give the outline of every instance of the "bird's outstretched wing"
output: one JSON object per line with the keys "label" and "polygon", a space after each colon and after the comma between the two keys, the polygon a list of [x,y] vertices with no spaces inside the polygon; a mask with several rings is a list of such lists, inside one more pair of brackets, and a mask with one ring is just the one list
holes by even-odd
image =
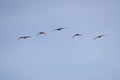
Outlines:
{"label": "bird's outstretched wing", "polygon": [[16,40],[22,39],[24,37],[20,37]]}
{"label": "bird's outstretched wing", "polygon": [[96,39],[99,38],[98,35],[97,37],[93,38],[94,41]]}

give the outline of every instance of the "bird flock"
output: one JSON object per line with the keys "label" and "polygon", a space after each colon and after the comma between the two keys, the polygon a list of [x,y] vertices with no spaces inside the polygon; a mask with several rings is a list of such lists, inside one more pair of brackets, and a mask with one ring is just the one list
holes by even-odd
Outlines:
{"label": "bird flock", "polygon": [[[33,38],[30,36],[22,36],[18,38],[18,40],[22,39]],[[106,35],[99,35],[95,37],[91,40],[97,40],[95,39],[101,38],[105,36],[108,36]],[[60,31],[68,28],[59,27],[61,28],[57,28],[51,31]],[[82,34],[77,33],[71,36],[73,37],[70,38],[79,37],[77,36],[82,36]],[[40,32],[35,36],[43,35],[47,36],[46,32]]]}

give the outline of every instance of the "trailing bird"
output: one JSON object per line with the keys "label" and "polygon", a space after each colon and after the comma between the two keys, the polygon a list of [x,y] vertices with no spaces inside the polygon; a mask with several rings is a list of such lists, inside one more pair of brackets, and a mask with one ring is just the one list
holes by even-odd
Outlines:
{"label": "trailing bird", "polygon": [[37,36],[40,35],[48,35],[44,32],[39,32],[37,35]]}
{"label": "trailing bird", "polygon": [[82,36],[82,34],[75,34],[71,37],[73,38],[77,36]]}
{"label": "trailing bird", "polygon": [[61,28],[63,27],[52,30],[54,31],[60,31],[64,29],[68,29],[66,28]]}
{"label": "trailing bird", "polygon": [[100,35],[94,38],[93,39],[93,40],[103,37],[108,35]]}
{"label": "trailing bird", "polygon": [[31,36],[22,36],[17,39],[19,40],[20,39],[24,39],[31,38]]}

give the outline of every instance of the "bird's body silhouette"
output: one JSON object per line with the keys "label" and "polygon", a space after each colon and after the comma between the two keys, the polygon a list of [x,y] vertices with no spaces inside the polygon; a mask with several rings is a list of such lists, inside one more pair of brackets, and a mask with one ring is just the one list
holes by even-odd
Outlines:
{"label": "bird's body silhouette", "polygon": [[66,28],[61,28],[63,27],[52,30],[54,31],[60,31],[64,29],[68,29]]}
{"label": "bird's body silhouette", "polygon": [[95,40],[102,37],[107,36],[105,35],[100,35],[92,39]]}
{"label": "bird's body silhouette", "polygon": [[40,35],[48,35],[44,32],[39,32],[37,35],[37,36]]}
{"label": "bird's body silhouette", "polygon": [[31,38],[31,36],[22,36],[17,39],[19,40],[20,39],[24,39]]}
{"label": "bird's body silhouette", "polygon": [[82,34],[75,34],[71,37],[73,38],[77,36],[82,36]]}

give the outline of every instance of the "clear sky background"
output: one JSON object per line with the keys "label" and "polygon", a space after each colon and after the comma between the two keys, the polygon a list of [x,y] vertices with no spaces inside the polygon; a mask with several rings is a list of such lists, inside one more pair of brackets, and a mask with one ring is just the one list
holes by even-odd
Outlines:
{"label": "clear sky background", "polygon": [[[120,0],[0,0],[0,80],[120,80]],[[51,32],[51,30],[59,27],[67,27],[68,29],[58,32],[59,31]],[[29,35],[33,38],[24,40],[17,40],[17,38],[21,36],[26,36],[24,35]],[[96,40],[92,40],[96,35],[107,34],[108,36]],[[42,36],[36,37],[36,34],[41,31],[47,32],[47,36]],[[71,40],[72,34],[79,33],[83,35],[83,37],[76,37]]]}

